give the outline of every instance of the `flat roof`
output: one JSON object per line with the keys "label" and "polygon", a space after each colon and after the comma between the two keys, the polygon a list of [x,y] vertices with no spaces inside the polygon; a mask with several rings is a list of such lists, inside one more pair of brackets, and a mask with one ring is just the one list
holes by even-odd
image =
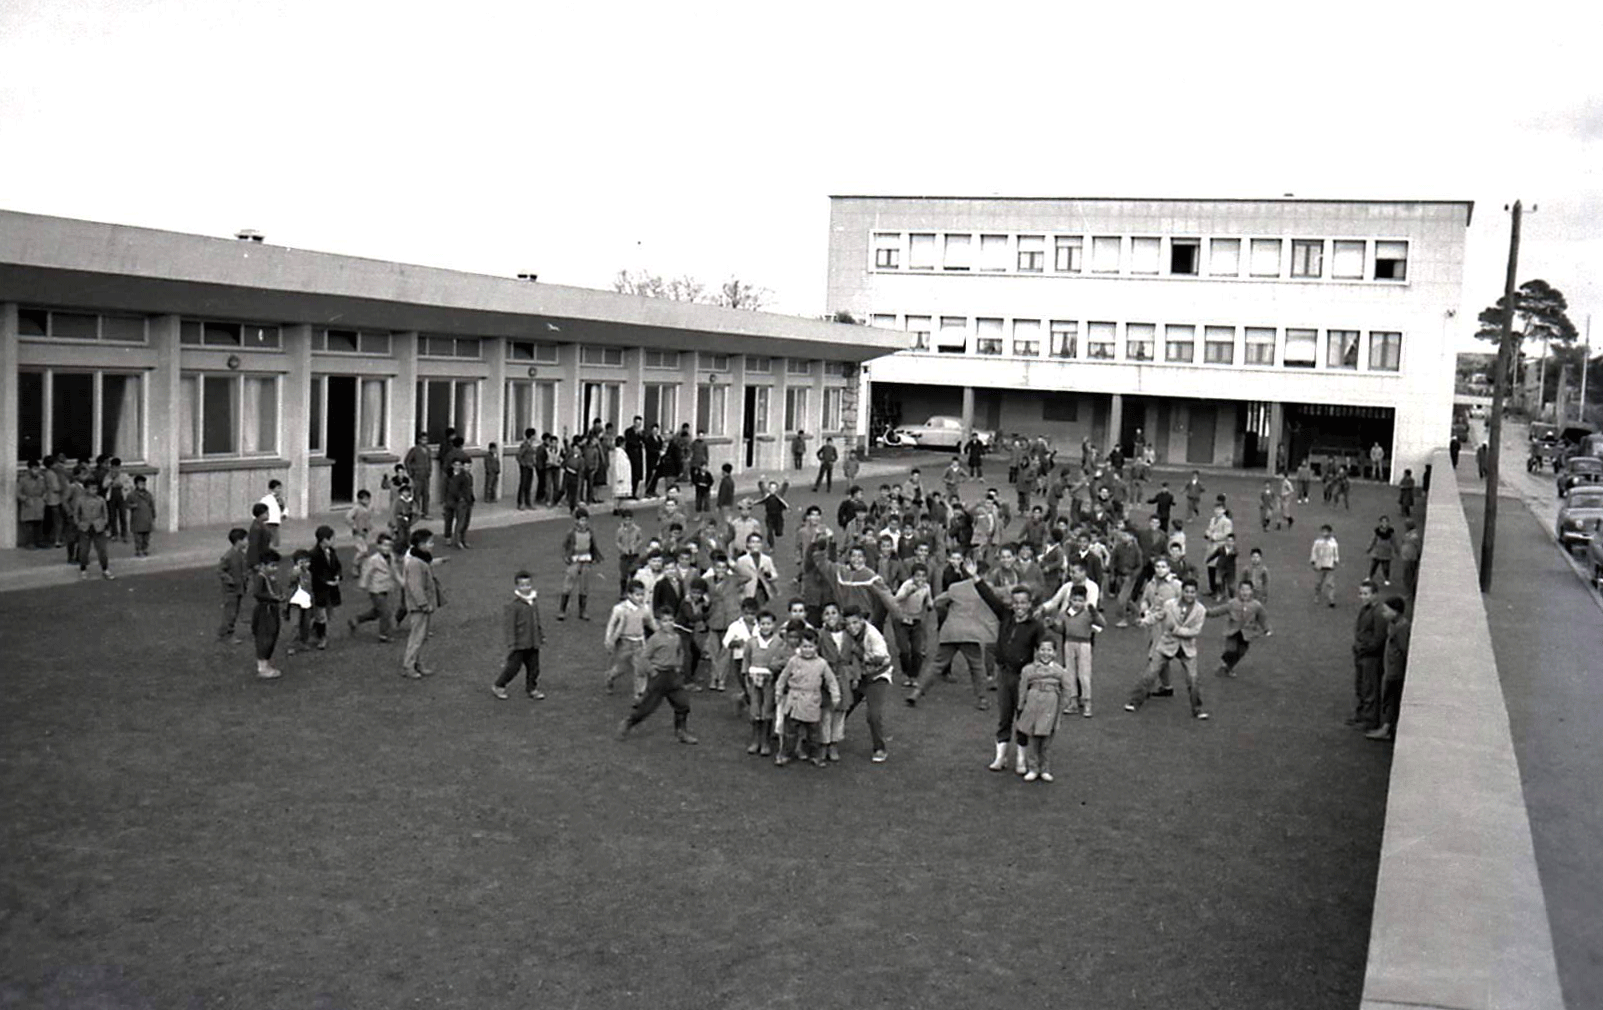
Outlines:
{"label": "flat roof", "polygon": [[1460,206],[1466,208],[1466,227],[1472,219],[1474,200],[1418,199],[1305,198],[1301,197],[1225,197],[1193,196],[1030,196],[1008,195],[866,194],[830,194],[830,200],[911,200],[1069,202],[1279,203],[1314,204],[1406,204]]}
{"label": "flat roof", "polygon": [[903,349],[906,334],[861,325],[662,299],[156,229],[0,210],[0,300],[48,306],[211,317],[237,320],[575,342],[862,361]]}

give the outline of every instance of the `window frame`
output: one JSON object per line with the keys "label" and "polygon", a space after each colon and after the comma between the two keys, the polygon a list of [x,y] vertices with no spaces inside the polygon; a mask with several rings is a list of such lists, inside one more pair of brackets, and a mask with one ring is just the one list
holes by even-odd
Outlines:
{"label": "window frame", "polygon": [[[1270,368],[1278,363],[1279,332],[1277,327],[1243,326],[1243,364]],[[1253,349],[1268,347],[1267,360],[1257,360],[1265,355]],[[1254,339],[1254,335],[1261,336],[1268,333],[1268,340]]]}
{"label": "window frame", "polygon": [[[641,363],[643,369],[666,371],[683,371],[682,352],[675,350],[668,350],[652,348],[645,348],[642,352],[642,359]],[[652,360],[655,355],[656,361]]]}
{"label": "window frame", "polygon": [[[1202,264],[1202,239],[1190,237],[1175,237],[1169,239],[1168,248],[1167,276],[1194,277],[1201,276]],[[1175,254],[1182,249],[1190,249],[1192,258],[1192,269],[1188,271],[1175,270]]]}
{"label": "window frame", "polygon": [[1007,334],[1005,320],[1000,317],[975,317],[975,355],[999,356],[1004,353]]}
{"label": "window frame", "polygon": [[[1284,347],[1281,354],[1281,367],[1289,369],[1306,370],[1317,369],[1319,362],[1319,332],[1318,328],[1302,327],[1285,327]],[[1290,355],[1295,337],[1299,346],[1305,343],[1311,346],[1311,356],[1305,361],[1301,359],[1293,360]]]}
{"label": "window frame", "polygon": [[[1368,371],[1396,374],[1401,373],[1401,359],[1403,351],[1403,331],[1368,331],[1369,347],[1367,356],[1368,364]],[[1375,364],[1377,350],[1381,351],[1383,360],[1387,357],[1395,357],[1395,363],[1389,366]],[[1395,352],[1388,355],[1385,350],[1390,348]]]}
{"label": "window frame", "polygon": [[[1344,371],[1355,371],[1359,369],[1362,358],[1362,331],[1354,329],[1326,329],[1325,334],[1325,353],[1324,367],[1329,370]],[[1346,363],[1349,355],[1344,344],[1339,355],[1337,341],[1338,335],[1350,335],[1352,339],[1350,354],[1351,364]]]}
{"label": "window frame", "polygon": [[[1091,320],[1086,322],[1086,360],[1111,361],[1118,361],[1118,326],[1116,322],[1103,320]],[[1094,335],[1099,335],[1103,332],[1099,327],[1107,327],[1108,340],[1094,339]]]}
{"label": "window frame", "polygon": [[[457,435],[463,437],[465,446],[475,448],[482,447],[484,400],[484,378],[440,375],[419,375],[416,379],[416,396],[414,406],[413,431],[428,431],[431,442],[438,443],[443,432],[437,433],[429,430],[427,421],[428,399],[428,388],[431,384],[446,383],[450,389],[446,412],[451,421],[446,427],[458,427]],[[455,422],[458,411],[458,386],[469,384],[477,386],[472,423],[473,430],[465,434]]]}
{"label": "window frame", "polygon": [[[1408,265],[1411,251],[1409,241],[1405,239],[1376,239],[1375,244],[1375,252],[1371,269],[1371,278],[1376,281],[1403,283],[1408,281]],[[1382,256],[1384,246],[1401,246],[1403,254],[1400,258],[1392,256]],[[1394,271],[1385,276],[1381,276],[1382,264],[1395,264]]]}
{"label": "window frame", "polygon": [[[1222,236],[1220,237],[1210,237],[1208,241],[1208,256],[1207,277],[1241,277],[1243,242],[1240,236]],[[1234,268],[1227,272],[1218,268],[1220,257],[1220,251],[1233,247],[1235,253],[1230,257]]]}
{"label": "window frame", "polygon": [[[284,418],[283,392],[285,378],[277,372],[242,372],[205,369],[186,369],[180,372],[180,391],[186,380],[195,380],[194,418],[180,418],[181,427],[186,421],[195,424],[195,453],[182,456],[182,435],[180,439],[181,460],[273,459],[285,457],[282,451]],[[245,418],[244,383],[248,381],[272,381],[274,408],[273,443],[270,449],[244,450]],[[226,379],[233,386],[232,451],[206,452],[206,411],[205,404],[207,379]],[[180,413],[184,409],[180,392]]]}
{"label": "window frame", "polygon": [[[1075,275],[1084,273],[1085,238],[1081,235],[1054,235],[1053,240],[1054,265],[1053,272],[1058,274]],[[1068,265],[1063,265],[1066,258]]]}
{"label": "window frame", "polygon": [[[239,350],[263,353],[278,353],[283,351],[282,325],[277,324],[220,319],[208,317],[180,317],[180,347]],[[240,338],[238,342],[215,342],[208,339],[207,327],[238,327]],[[256,330],[258,342],[253,344],[246,341],[247,327]],[[272,335],[271,343],[266,341],[269,331]],[[196,339],[189,339],[191,332],[195,333]]]}
{"label": "window frame", "polygon": [[773,374],[772,366],[773,358],[769,356],[746,355],[744,361],[744,370],[749,373],[767,375]]}
{"label": "window frame", "polygon": [[[432,360],[447,360],[480,361],[484,360],[484,345],[486,338],[471,336],[461,336],[434,334],[418,334],[417,358]],[[436,341],[448,341],[452,352],[448,354],[436,349]]]}
{"label": "window frame", "polygon": [[822,400],[821,430],[825,432],[845,432],[844,401],[845,387],[834,386],[824,388]]}
{"label": "window frame", "polygon": [[[1196,364],[1196,326],[1192,324],[1165,324],[1164,329],[1165,363]],[[1185,339],[1174,339],[1178,331],[1189,331],[1189,337]],[[1187,348],[1184,357],[1178,357],[1175,349],[1179,347]]]}
{"label": "window frame", "polygon": [[1042,235],[1018,235],[1014,247],[1016,251],[1015,257],[1017,273],[1041,274],[1045,272],[1046,236]]}
{"label": "window frame", "polygon": [[[704,431],[708,437],[724,437],[728,435],[728,407],[730,386],[726,383],[698,382],[695,387],[696,402],[695,415],[695,427],[698,432]],[[718,408],[715,415],[712,400],[719,400]]]}
{"label": "window frame", "polygon": [[[1054,319],[1049,321],[1048,334],[1048,357],[1058,360],[1073,360],[1077,358],[1078,347],[1079,325],[1077,320],[1062,320]],[[1066,335],[1066,340],[1059,339]]]}
{"label": "window frame", "polygon": [[[1325,239],[1295,239],[1291,239],[1291,259],[1289,276],[1294,279],[1322,279],[1324,275],[1324,263]],[[1310,264],[1306,262],[1310,257],[1314,261]]]}
{"label": "window frame", "polygon": [[[1203,325],[1203,364],[1233,365],[1236,340],[1236,326]],[[1222,358],[1217,357],[1214,348],[1223,346],[1227,352]],[[1220,331],[1228,331],[1229,340],[1219,339]]]}
{"label": "window frame", "polygon": [[[657,424],[665,431],[676,432],[681,419],[679,408],[679,396],[682,383],[674,381],[648,381],[641,384],[641,398],[639,411],[646,426]],[[656,399],[656,412],[651,411],[648,406],[649,400],[653,395]],[[667,397],[671,402],[665,411],[664,406],[664,392],[671,394]],[[587,419],[583,422],[587,427],[591,420]]]}
{"label": "window frame", "polygon": [[[615,345],[581,344],[578,363],[582,366],[604,368],[622,368],[624,364],[624,347]],[[586,360],[591,351],[600,352],[601,361]],[[616,361],[607,359],[616,357]]]}
{"label": "window frame", "polygon": [[[542,341],[511,339],[506,341],[505,353],[507,361],[534,365],[546,364],[555,365],[560,363],[560,348],[558,344]],[[524,357],[517,353],[518,348],[527,348],[530,356]],[[542,356],[544,351],[549,351],[549,357]]]}
{"label": "window frame", "polygon": [[[1163,272],[1163,236],[1137,235],[1130,237],[1130,252],[1129,275],[1134,276],[1160,276]],[[1150,264],[1143,262],[1151,251]]]}
{"label": "window frame", "polygon": [[[1091,260],[1089,273],[1100,275],[1116,275],[1120,273],[1123,261],[1123,235],[1092,235],[1091,240]],[[1111,243],[1112,253],[1112,266],[1099,266],[1102,260],[1099,250],[1109,248],[1108,243]]]}
{"label": "window frame", "polygon": [[806,429],[806,425],[809,403],[810,386],[787,386],[785,389],[783,422],[782,431],[787,433]]}
{"label": "window frame", "polygon": [[[503,445],[521,443],[526,428],[533,428],[543,434],[553,434],[557,428],[556,420],[557,380],[534,378],[507,378],[503,395]],[[526,424],[518,425],[515,416],[516,399],[513,389],[526,385],[530,390],[530,416]],[[549,414],[549,424],[545,423],[544,414]],[[549,400],[542,394],[549,390]]]}
{"label": "window frame", "polygon": [[[1152,363],[1155,359],[1157,332],[1156,324],[1144,322],[1125,322],[1125,360],[1135,362]],[[1132,335],[1132,328],[1143,327],[1148,335],[1144,339]],[[1145,344],[1146,350],[1144,355],[1136,352],[1137,344]]]}
{"label": "window frame", "polygon": [[[62,367],[49,365],[21,365],[15,370],[19,387],[24,374],[38,375],[41,379],[38,458],[42,459],[56,451],[60,438],[54,430],[55,378],[59,375],[91,375],[90,453],[83,459],[92,460],[102,453],[120,457],[125,464],[143,464],[148,459],[148,372],[136,369]],[[138,391],[138,402],[134,419],[137,427],[134,452],[129,454],[120,449],[111,452],[105,445],[105,402],[104,379],[109,376],[132,380]],[[21,416],[22,401],[19,388],[15,406],[11,408],[16,416],[19,456],[26,456],[21,450],[23,432],[27,427]]]}
{"label": "window frame", "polygon": [[[1274,238],[1253,238],[1249,240],[1247,269],[1249,277],[1259,279],[1277,279],[1283,277],[1285,272],[1284,251],[1284,239],[1276,237]],[[1272,243],[1275,250],[1275,272],[1260,271],[1257,265],[1259,246],[1267,247]]]}
{"label": "window frame", "polygon": [[[928,351],[932,350],[935,316],[922,316],[908,315],[903,317],[903,323],[904,331],[912,335],[909,349],[917,351]],[[921,320],[925,323],[924,329],[913,329],[915,322]]]}
{"label": "window frame", "polygon": [[[149,344],[149,317],[136,313],[124,313],[95,310],[56,309],[44,306],[30,305],[18,305],[18,337],[19,341],[57,342],[68,345],[109,344],[121,346],[144,346]],[[95,318],[95,335],[91,337],[60,336],[54,333],[54,317],[58,315]],[[140,335],[137,339],[106,335],[106,322],[109,318],[140,323]],[[44,333],[23,333],[23,317],[44,314]]]}

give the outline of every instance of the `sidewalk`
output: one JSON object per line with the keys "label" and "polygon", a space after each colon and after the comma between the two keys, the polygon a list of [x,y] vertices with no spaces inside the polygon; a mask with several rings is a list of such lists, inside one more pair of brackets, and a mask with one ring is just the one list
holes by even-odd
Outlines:
{"label": "sidewalk", "polygon": [[[174,533],[154,533],[151,557],[134,559],[132,543],[111,542],[110,549],[111,571],[120,578],[133,575],[213,566],[227,546],[227,531],[234,526],[249,526],[247,516],[234,523],[187,528]],[[22,548],[0,552],[0,593],[72,583],[79,578],[77,566],[67,564],[65,549],[36,550]],[[565,508],[541,507],[528,512],[515,509],[515,495],[504,491],[497,502],[476,504],[470,529],[496,528],[565,519],[570,515]],[[339,545],[350,539],[345,510],[339,509],[304,517],[289,517],[281,526],[281,542],[288,547],[312,545],[315,528],[326,524],[337,530]],[[933,452],[912,452],[863,462],[858,474],[859,482],[902,474],[915,465],[934,472],[946,466],[947,454]],[[774,477],[798,487],[810,484],[817,468],[778,472],[750,472],[737,478],[737,495],[755,492],[757,480]],[[637,508],[655,508],[660,497],[629,503]],[[610,513],[613,501],[606,497],[592,509]],[[98,566],[91,556],[90,572],[98,578]],[[438,527],[439,517],[437,510],[428,521]],[[836,486],[845,489],[837,468]]]}

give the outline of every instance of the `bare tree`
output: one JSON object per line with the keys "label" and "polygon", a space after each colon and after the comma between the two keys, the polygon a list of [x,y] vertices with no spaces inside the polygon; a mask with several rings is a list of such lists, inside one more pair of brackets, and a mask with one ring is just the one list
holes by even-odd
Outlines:
{"label": "bare tree", "polygon": [[708,292],[705,284],[689,274],[670,278],[644,270],[634,271],[622,269],[615,274],[612,287],[616,292],[677,301],[713,304],[734,308],[758,310],[771,301],[772,293],[769,289],[732,277],[725,281],[716,292]]}
{"label": "bare tree", "polygon": [[731,308],[754,310],[759,310],[771,302],[772,292],[767,288],[752,284],[732,276],[722,284],[720,291],[715,300],[718,304]]}

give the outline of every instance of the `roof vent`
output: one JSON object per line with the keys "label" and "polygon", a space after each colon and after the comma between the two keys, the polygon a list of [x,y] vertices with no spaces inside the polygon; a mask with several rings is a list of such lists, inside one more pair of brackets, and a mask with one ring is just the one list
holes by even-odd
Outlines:
{"label": "roof vent", "polygon": [[235,238],[240,241],[245,241],[260,244],[264,242],[265,236],[257,230],[247,228],[239,230],[235,235]]}
{"label": "roof vent", "polygon": [[539,276],[535,273],[531,273],[525,272],[517,274],[518,279],[531,282],[537,282]]}

